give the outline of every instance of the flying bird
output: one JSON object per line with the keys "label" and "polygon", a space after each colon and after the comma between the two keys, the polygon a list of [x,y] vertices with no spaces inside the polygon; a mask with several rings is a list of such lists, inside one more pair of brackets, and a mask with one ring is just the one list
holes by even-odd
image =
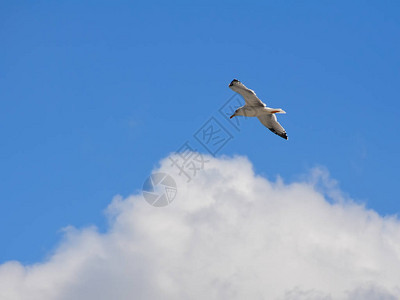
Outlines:
{"label": "flying bird", "polygon": [[242,83],[239,80],[235,79],[229,84],[229,88],[238,93],[244,98],[246,104],[242,107],[238,108],[230,118],[237,116],[257,117],[262,124],[274,133],[287,140],[288,138],[284,128],[279,124],[275,115],[276,113],[280,113],[285,114],[286,112],[280,108],[270,108],[265,105],[256,95],[254,91],[248,88]]}

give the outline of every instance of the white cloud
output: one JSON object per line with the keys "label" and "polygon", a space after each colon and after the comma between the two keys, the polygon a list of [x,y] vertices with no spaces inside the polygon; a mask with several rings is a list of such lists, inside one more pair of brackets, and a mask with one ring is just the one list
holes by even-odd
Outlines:
{"label": "white cloud", "polygon": [[[174,175],[178,185],[178,194],[173,203],[166,208],[153,208],[137,194],[126,199],[115,197],[107,210],[110,224],[107,234],[99,234],[95,228],[77,229],[67,228],[64,240],[48,260],[34,265],[24,266],[17,262],[6,262],[0,266],[0,299],[58,300],[75,299],[307,299],[400,299],[400,221],[394,217],[382,217],[373,211],[344,198],[324,171],[315,170],[310,181],[285,184],[280,180],[272,182],[254,174],[250,162],[242,157],[218,159],[209,157],[206,169],[198,173],[195,179],[186,184],[186,178],[177,176],[167,160],[161,163],[161,170]],[[324,188],[322,194],[315,184]]]}

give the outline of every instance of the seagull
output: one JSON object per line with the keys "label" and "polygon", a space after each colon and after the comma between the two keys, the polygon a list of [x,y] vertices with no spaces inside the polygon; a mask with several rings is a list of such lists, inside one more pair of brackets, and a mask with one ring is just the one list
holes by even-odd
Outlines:
{"label": "seagull", "polygon": [[275,115],[276,113],[280,113],[285,114],[286,112],[280,108],[270,108],[265,105],[256,95],[254,91],[248,88],[242,83],[238,79],[233,79],[233,81],[229,84],[229,88],[238,93],[244,98],[246,104],[242,107],[238,108],[230,118],[237,116],[257,117],[262,124],[274,133],[287,140],[288,138],[284,128],[279,124]]}

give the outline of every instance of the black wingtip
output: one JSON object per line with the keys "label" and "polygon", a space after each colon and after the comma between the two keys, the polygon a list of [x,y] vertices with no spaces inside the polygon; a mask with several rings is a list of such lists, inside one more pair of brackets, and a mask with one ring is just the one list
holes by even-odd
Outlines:
{"label": "black wingtip", "polygon": [[239,80],[235,79],[233,79],[229,85],[230,86],[231,86],[235,83],[238,82],[241,82]]}

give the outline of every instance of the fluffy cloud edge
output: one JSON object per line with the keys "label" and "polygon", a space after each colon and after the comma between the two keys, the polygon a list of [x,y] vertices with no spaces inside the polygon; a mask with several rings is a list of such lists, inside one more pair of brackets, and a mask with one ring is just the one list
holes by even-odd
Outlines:
{"label": "fluffy cloud edge", "polygon": [[247,158],[238,156],[217,158],[206,156],[208,166],[189,182],[172,166],[169,157],[161,161],[160,166],[155,172],[163,172],[173,175],[179,188],[176,198],[168,207],[155,208],[146,203],[140,194],[127,197],[116,196],[106,210],[110,225],[107,233],[101,234],[93,227],[78,229],[71,227],[66,228],[63,240],[47,261],[25,266],[13,260],[0,265],[0,299],[111,299],[161,299],[201,298],[218,299],[222,298],[315,299],[396,299],[400,297],[400,223],[396,216],[382,216],[344,196],[324,168],[315,168],[305,180],[286,184],[282,180],[270,181],[254,173],[252,165]]}

